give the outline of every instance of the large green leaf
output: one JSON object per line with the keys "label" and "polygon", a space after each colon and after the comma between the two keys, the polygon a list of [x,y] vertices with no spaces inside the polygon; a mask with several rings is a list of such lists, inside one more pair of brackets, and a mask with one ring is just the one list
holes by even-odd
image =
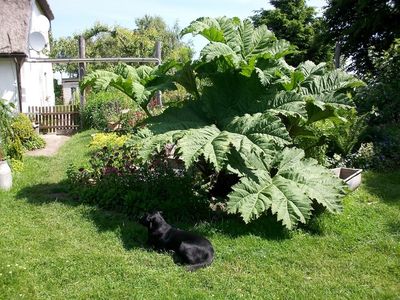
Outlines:
{"label": "large green leaf", "polygon": [[169,131],[181,130],[194,129],[201,128],[210,124],[211,123],[198,108],[198,104],[197,101],[191,101],[186,103],[181,107],[171,107],[166,109],[161,115],[153,117],[147,120],[147,123],[151,131],[156,134],[161,134],[165,133]]}
{"label": "large green leaf", "polygon": [[326,65],[325,63],[321,63],[317,65],[310,61],[306,61],[306,62],[300,64],[296,69],[303,73],[305,78],[306,78],[312,75],[323,75],[326,71]]}
{"label": "large green leaf", "polygon": [[179,64],[173,61],[169,61],[162,65],[155,67],[155,68],[143,65],[136,68],[125,64],[120,64],[115,70],[115,72],[97,70],[85,76],[80,85],[82,89],[91,86],[96,90],[105,90],[111,87],[115,88],[124,93],[137,103],[138,103],[148,116],[151,116],[147,108],[147,104],[157,91],[170,90],[174,90],[176,87],[168,73],[167,72]]}
{"label": "large green leaf", "polygon": [[354,107],[354,105],[348,93],[350,91],[354,88],[364,85],[364,83],[353,76],[339,69],[327,71],[324,64],[315,65],[313,62],[307,61],[299,66],[294,73],[302,72],[303,76],[297,84],[292,86],[292,89],[296,89],[299,94],[306,95],[310,95],[314,99],[313,103],[321,109],[323,110],[328,106],[333,108]]}
{"label": "large green leaf", "polygon": [[[251,177],[245,174],[241,179],[233,188],[233,192],[229,195],[228,210],[231,213],[239,213],[246,223],[247,223],[270,210],[285,227],[292,229],[299,223],[306,223],[311,214],[313,201],[318,202],[332,212],[339,212],[342,208],[340,201],[343,196],[344,187],[343,183],[330,172],[324,168],[317,165],[316,161],[309,159],[304,159],[304,154],[303,150],[286,148],[282,151],[276,153],[268,168],[263,169],[258,160],[254,160],[254,165],[259,168],[253,171],[253,176]],[[248,156],[246,164],[251,166],[251,160],[255,153],[252,156]],[[237,170],[242,169],[238,166]]]}
{"label": "large green leaf", "polygon": [[206,18],[202,17],[192,22],[188,27],[184,28],[181,32],[181,36],[191,33],[195,36],[200,34],[201,35],[210,41],[217,42],[224,42],[225,40],[224,33],[220,25],[219,19],[210,18]]}
{"label": "large green leaf", "polygon": [[110,85],[110,83],[120,76],[119,75],[115,73],[109,71],[101,70],[97,70],[94,72],[92,72],[85,76],[81,82],[80,83],[80,87],[81,89],[85,89],[86,87],[91,86],[96,90],[106,90]]}
{"label": "large green leaf", "polygon": [[180,33],[183,35],[190,33],[196,35],[200,34],[211,42],[201,51],[201,56],[210,61],[220,56],[230,57],[236,67],[240,61],[248,63],[251,59],[269,53],[271,57],[276,55],[277,51],[282,52],[288,49],[282,47],[284,43],[280,42],[276,44],[272,44],[276,39],[273,33],[264,25],[262,25],[255,29],[253,23],[248,18],[242,21],[236,18],[231,19],[225,17],[216,19],[210,18],[201,18],[193,22]]}
{"label": "large green leaf", "polygon": [[257,180],[253,180],[248,177],[243,177],[238,184],[233,186],[233,192],[229,195],[228,210],[229,213],[240,213],[244,221],[248,223],[252,220],[257,218],[271,207],[272,203],[271,197],[266,193],[262,192],[272,183],[272,181],[268,173],[263,171],[254,173]]}
{"label": "large green leaf", "polygon": [[253,140],[245,135],[226,131],[221,131],[213,125],[197,129],[192,129],[182,132],[182,136],[177,139],[177,143],[181,159],[184,161],[187,168],[191,166],[202,156],[215,167],[216,171],[220,171],[227,167],[228,157],[233,150],[242,153],[248,153],[253,151],[259,153],[263,153],[269,156],[275,147],[275,146],[272,142],[267,143],[262,139],[253,139]]}
{"label": "large green leaf", "polygon": [[252,141],[258,145],[269,144],[273,143],[279,146],[288,145],[291,141],[290,136],[280,118],[270,113],[257,113],[252,115],[246,114],[241,117],[235,117],[223,128],[228,131],[245,135],[248,139]]}
{"label": "large green leaf", "polygon": [[232,62],[232,66],[236,67],[239,65],[240,59],[234,51],[227,45],[223,43],[217,42],[212,42],[203,48],[201,52],[201,56],[208,62],[212,61],[213,60],[218,57],[223,56],[227,58]]}
{"label": "large green leaf", "polygon": [[239,27],[238,31],[240,35],[241,39],[241,53],[244,60],[249,60],[251,57],[259,55],[264,53],[271,49],[270,47],[273,41],[276,39],[273,33],[267,29],[266,25],[262,25],[255,29],[251,21],[246,18]]}
{"label": "large green leaf", "polygon": [[194,164],[200,156],[204,156],[207,161],[213,164],[216,170],[219,171],[225,166],[226,156],[230,149],[230,141],[228,137],[215,126],[208,126],[198,129],[191,129],[185,132],[183,137],[177,141],[178,150],[181,154],[180,158],[183,160],[187,168]]}
{"label": "large green leaf", "polygon": [[[143,151],[147,154],[162,146],[158,144],[167,141],[177,143],[179,153],[187,168],[191,166],[202,156],[213,165],[218,172],[226,167],[226,163],[228,156],[232,149],[242,153],[254,151],[267,154],[278,147],[290,143],[291,140],[285,127],[276,116],[268,113],[263,114],[247,115],[231,119],[222,130],[213,125],[207,125],[207,120],[203,119],[192,111],[189,105],[183,110],[177,108],[171,109],[166,113],[150,120],[149,127],[153,132],[157,132],[158,134],[148,139]],[[168,136],[169,131],[174,133]],[[148,148],[153,146],[153,150]],[[184,111],[187,113],[179,114]],[[176,132],[180,132],[179,136]]]}
{"label": "large green leaf", "polygon": [[151,136],[145,137],[147,138],[137,139],[141,141],[138,142],[139,148],[139,157],[146,161],[150,159],[155,153],[159,153],[163,149],[166,144],[170,143],[174,143],[177,137],[182,135],[182,131],[168,131],[168,132]]}
{"label": "large green leaf", "polygon": [[[115,69],[115,74],[119,75],[126,79],[129,78],[133,80],[134,81],[141,81],[139,80],[143,77],[140,77],[136,68],[135,67],[124,64],[119,64]],[[151,68],[147,66],[146,66],[146,68]]]}
{"label": "large green leaf", "polygon": [[306,107],[307,97],[299,94],[298,93],[281,91],[281,92],[271,94],[267,96],[266,103],[266,109],[282,114],[286,116],[299,116],[305,119],[307,115]]}
{"label": "large green leaf", "polygon": [[196,62],[198,63],[195,63],[188,62],[183,65],[179,66],[179,68],[175,74],[174,75],[173,80],[185,88],[185,90],[197,99],[201,96],[200,95],[197,84],[195,70],[202,63]]}
{"label": "large green leaf", "polygon": [[346,90],[350,88],[358,87],[363,85],[363,82],[355,78],[355,77],[340,70],[334,70],[332,71],[328,71],[321,75],[312,75],[308,77],[302,82],[300,92],[303,94],[310,94],[314,95],[323,94]]}

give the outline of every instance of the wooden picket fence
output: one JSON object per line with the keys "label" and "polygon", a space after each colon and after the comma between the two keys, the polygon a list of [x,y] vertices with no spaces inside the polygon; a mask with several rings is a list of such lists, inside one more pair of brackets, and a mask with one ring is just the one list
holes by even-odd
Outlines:
{"label": "wooden picket fence", "polygon": [[45,106],[41,107],[37,106],[29,106],[27,116],[34,122],[39,125],[40,132],[45,133],[70,133],[74,132],[78,130],[80,126],[79,111],[79,105],[57,105],[55,106]]}

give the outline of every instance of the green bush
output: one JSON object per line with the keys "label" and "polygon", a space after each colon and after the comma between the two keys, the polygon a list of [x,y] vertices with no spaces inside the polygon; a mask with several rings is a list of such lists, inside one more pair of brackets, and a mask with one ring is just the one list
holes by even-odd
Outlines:
{"label": "green bush", "polygon": [[357,147],[354,148],[358,150],[346,155],[341,155],[335,154],[331,160],[330,159],[331,166],[350,167],[385,171],[395,169],[400,167],[400,127],[393,125],[382,125],[380,126],[376,126],[369,128],[369,129],[363,138],[363,142]]}
{"label": "green bush", "polygon": [[121,115],[121,111],[128,109],[135,111],[136,109],[134,102],[128,97],[117,90],[109,90],[111,91],[90,92],[87,96],[85,105],[81,112],[85,128],[92,128],[101,130],[105,130],[107,128],[108,122],[116,122],[120,121]]}
{"label": "green bush", "polygon": [[195,191],[198,184],[195,174],[187,171],[172,169],[169,165],[169,160],[164,156],[155,157],[150,163],[141,164],[135,152],[125,147],[114,150],[105,147],[92,155],[89,167],[77,169],[73,164],[68,168],[67,175],[72,193],[82,201],[97,205],[103,208],[120,211],[135,217],[152,210],[162,210],[168,218],[176,220],[183,217],[182,211],[186,211],[186,217],[192,217],[201,218],[208,213],[208,203],[203,196]]}
{"label": "green bush", "polygon": [[0,160],[4,160],[7,156],[7,152],[12,134],[11,121],[12,123],[12,112],[15,107],[11,104],[8,104],[5,99],[0,99]]}
{"label": "green bush", "polygon": [[[362,137],[362,141],[373,153],[373,155],[365,155],[365,146],[361,148],[358,152],[348,158],[355,165],[366,168],[379,169],[391,169],[400,167],[400,81],[399,77],[400,71],[400,39],[396,39],[389,50],[385,51],[382,55],[378,55],[372,52],[372,57],[375,70],[366,76],[367,86],[361,89],[356,98],[357,107],[360,112],[372,112],[368,124],[369,126]],[[366,161],[368,156],[370,161]]]}
{"label": "green bush", "polygon": [[23,171],[24,169],[24,162],[20,160],[12,158],[10,162],[11,162],[11,168],[13,172],[19,173]]}
{"label": "green bush", "polygon": [[24,114],[20,113],[13,119],[11,126],[15,137],[19,139],[22,145],[23,149],[27,150],[31,150],[43,148],[45,145],[44,139],[39,136],[32,127],[32,123],[28,117]]}
{"label": "green bush", "polygon": [[33,126],[32,128],[32,123],[29,118],[25,115],[21,113],[20,113],[13,119],[12,126],[14,133],[15,134],[22,140],[26,140],[30,138],[34,133]]}
{"label": "green bush", "polygon": [[18,136],[15,135],[14,137],[13,135],[8,144],[7,154],[9,158],[18,160],[22,160],[23,156],[24,149],[22,144],[21,141]]}
{"label": "green bush", "polygon": [[400,81],[399,77],[400,71],[400,39],[396,39],[395,41],[388,51],[386,51],[381,55],[373,55],[374,72],[366,77],[367,86],[360,90],[360,91],[357,95],[356,100],[358,109],[363,112],[368,112],[372,110],[376,113],[373,116],[370,121],[370,125],[386,124],[391,123],[400,123]]}
{"label": "green bush", "polygon": [[112,132],[114,133],[97,133],[92,136],[92,140],[89,145],[89,148],[93,151],[99,151],[105,147],[109,149],[114,149],[122,147],[128,139],[129,137],[126,135],[117,135],[119,134]]}
{"label": "green bush", "polygon": [[369,129],[367,134],[364,139],[365,141],[373,144],[374,154],[370,163],[370,168],[377,169],[382,169],[382,170],[398,168],[400,167],[400,127],[395,124],[386,124],[388,125],[374,126]]}

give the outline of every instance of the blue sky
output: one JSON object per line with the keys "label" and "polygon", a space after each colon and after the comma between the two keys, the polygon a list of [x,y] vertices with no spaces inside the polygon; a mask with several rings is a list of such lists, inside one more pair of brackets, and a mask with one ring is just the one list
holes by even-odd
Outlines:
{"label": "blue sky", "polygon": [[[168,1],[164,0],[116,0],[112,1],[90,0],[48,0],[50,6],[56,18],[52,22],[52,30],[55,37],[69,36],[90,27],[97,21],[110,25],[121,25],[130,28],[135,28],[135,19],[142,17],[147,14],[161,16],[170,27],[177,21],[181,28],[187,26],[191,21],[203,16],[217,17],[222,16],[226,16],[231,17],[236,16],[243,18],[253,15],[255,10],[263,8],[271,8],[267,0],[172,0]],[[191,39],[193,42],[197,52],[205,45],[205,41],[201,37],[194,39],[187,37],[186,40]],[[322,0],[307,0],[308,5],[313,6],[319,9],[326,3]]]}

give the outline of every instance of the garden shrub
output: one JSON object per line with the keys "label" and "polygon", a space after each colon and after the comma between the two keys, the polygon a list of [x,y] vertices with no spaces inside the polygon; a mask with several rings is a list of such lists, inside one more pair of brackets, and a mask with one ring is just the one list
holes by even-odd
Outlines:
{"label": "garden shrub", "polygon": [[120,121],[121,117],[121,111],[128,109],[133,111],[133,112],[137,110],[136,106],[129,97],[118,91],[118,90],[113,89],[108,91],[101,91],[97,92],[91,91],[87,96],[85,105],[81,112],[85,128],[92,128],[101,130],[105,130],[107,128],[108,122],[116,122]]}
{"label": "garden shrub", "polygon": [[12,119],[12,111],[16,108],[11,104],[7,103],[7,101],[3,99],[0,99],[0,160],[2,160],[6,158],[8,153],[7,152],[9,145],[10,141],[11,143],[12,129],[11,125]]}
{"label": "garden shrub", "polygon": [[105,147],[111,150],[112,149],[116,149],[122,147],[128,139],[130,137],[126,135],[117,135],[119,134],[112,132],[114,133],[96,133],[92,135],[92,139],[89,145],[89,148],[93,151],[98,151],[104,148]]}
{"label": "garden shrub", "polygon": [[[175,170],[169,167],[167,158],[161,155],[155,158],[150,162],[141,165],[135,152],[130,148],[124,147],[114,150],[105,147],[92,155],[89,166],[85,168],[76,169],[72,164],[67,171],[68,182],[74,195],[82,201],[107,209],[117,210],[136,217],[146,212],[154,210],[162,210],[169,219],[176,220],[180,218],[199,218],[208,213],[208,203],[203,196],[196,193],[197,179],[192,172],[180,170]],[[186,216],[182,215],[182,211],[186,212]]]}
{"label": "garden shrub", "polygon": [[24,162],[20,160],[12,158],[10,162],[11,162],[11,168],[13,172],[19,173],[23,171],[24,167]]}
{"label": "garden shrub", "polygon": [[[381,170],[397,168],[400,166],[400,79],[400,39],[396,39],[389,49],[382,54],[384,55],[378,55],[372,51],[370,52],[374,67],[373,71],[365,75],[365,79],[368,85],[360,90],[355,98],[358,110],[362,112],[370,112],[370,117],[368,123],[368,127],[362,137],[361,142],[365,144],[358,152],[348,158],[354,165],[366,168],[381,169]],[[366,149],[369,149],[367,156],[364,155]],[[369,162],[365,161],[369,157]],[[372,151],[374,155],[370,155]]]}
{"label": "garden shrub", "polygon": [[32,127],[32,123],[28,117],[25,114],[21,113],[14,117],[11,125],[15,137],[19,139],[22,145],[25,150],[32,150],[39,149],[45,147],[45,142],[43,138],[38,135]]}
{"label": "garden shrub", "polygon": [[329,167],[337,166],[337,157],[343,158],[350,157],[356,148],[360,146],[360,139],[363,135],[367,127],[367,120],[370,114],[366,114],[359,116],[355,110],[356,109],[350,109],[342,113],[342,117],[345,121],[330,118],[318,121],[306,127],[306,129],[313,133],[312,136],[304,136],[296,137],[295,139],[297,146],[305,150],[305,156],[317,159],[320,164]]}
{"label": "garden shrub", "polygon": [[18,136],[12,136],[8,144],[7,154],[11,159],[22,160],[23,158],[24,149],[22,144],[21,141]]}
{"label": "garden shrub", "polygon": [[21,166],[15,161],[22,161],[23,151],[36,149],[44,147],[45,143],[43,139],[34,131],[32,124],[28,117],[21,113],[14,116],[13,110],[16,108],[11,104],[6,104],[5,100],[0,100],[0,150],[2,151],[1,158],[10,158],[15,166],[16,164],[16,169],[21,169]]}
{"label": "garden shrub", "polygon": [[370,147],[373,148],[373,154],[369,163],[368,166],[364,166],[364,168],[369,168],[381,170],[395,169],[400,167],[400,126],[395,124],[385,124],[378,126],[373,126],[368,129],[367,133],[363,139],[367,143],[371,145]]}
{"label": "garden shrub", "polygon": [[370,125],[375,125],[393,123],[400,124],[400,39],[396,39],[388,51],[384,51],[383,55],[378,55],[372,52],[372,59],[374,67],[374,71],[366,75],[365,81],[369,84],[358,91],[356,99],[358,109],[362,112],[366,112],[375,111],[370,121]]}

